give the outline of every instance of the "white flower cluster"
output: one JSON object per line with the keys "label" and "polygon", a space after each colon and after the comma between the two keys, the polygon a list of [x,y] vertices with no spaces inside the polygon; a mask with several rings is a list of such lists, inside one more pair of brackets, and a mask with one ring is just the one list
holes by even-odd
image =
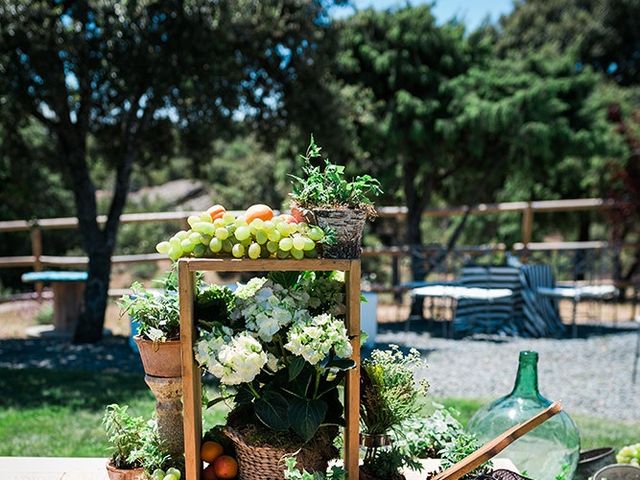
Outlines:
{"label": "white flower cluster", "polygon": [[309,296],[304,292],[288,290],[278,284],[264,278],[254,278],[245,285],[240,285],[236,291],[236,308],[231,316],[233,320],[244,319],[246,327],[249,331],[254,332],[263,342],[270,342],[275,334],[282,328],[292,323],[296,312],[305,306]]}
{"label": "white flower cluster", "polygon": [[231,330],[226,327],[221,327],[212,332],[203,335],[197,344],[196,359],[199,364],[205,366],[223,385],[237,385],[253,381],[264,366],[269,362],[269,368],[277,368],[277,359],[271,359],[263,349],[261,343],[247,332],[243,332],[233,337]]}
{"label": "white flower cluster", "polygon": [[293,354],[301,356],[310,364],[315,365],[324,360],[333,348],[336,355],[341,358],[347,358],[351,356],[352,350],[344,323],[328,314],[323,314],[312,317],[307,312],[306,316],[301,315],[288,332],[288,342],[283,346]]}

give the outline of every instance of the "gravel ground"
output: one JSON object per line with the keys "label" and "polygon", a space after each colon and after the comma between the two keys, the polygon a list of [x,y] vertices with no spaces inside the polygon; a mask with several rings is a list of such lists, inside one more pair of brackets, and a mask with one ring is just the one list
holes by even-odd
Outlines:
{"label": "gravel ground", "polygon": [[637,334],[633,331],[608,330],[617,333],[599,334],[584,334],[585,338],[571,339],[476,339],[452,340],[437,338],[426,331],[415,331],[405,332],[403,326],[383,326],[376,339],[380,346],[390,343],[419,349],[428,363],[428,368],[420,372],[420,376],[427,378],[431,385],[431,392],[434,396],[443,397],[494,399],[511,392],[517,369],[519,352],[523,350],[535,350],[540,354],[539,367],[539,382],[541,393],[549,399],[560,400],[568,411],[594,416],[622,420],[640,420],[640,378],[634,386],[631,381]]}

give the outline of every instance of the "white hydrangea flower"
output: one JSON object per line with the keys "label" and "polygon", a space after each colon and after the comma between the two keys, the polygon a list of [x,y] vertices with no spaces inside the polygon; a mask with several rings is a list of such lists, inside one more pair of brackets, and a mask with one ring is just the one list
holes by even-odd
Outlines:
{"label": "white hydrangea flower", "polygon": [[349,358],[352,354],[352,348],[348,338],[346,327],[342,321],[336,319],[329,314],[322,314],[311,318],[307,311],[307,315],[301,314],[289,331],[287,336],[288,342],[283,346],[295,355],[301,356],[310,364],[315,365],[325,359],[333,349],[335,355],[341,358]]}
{"label": "white hydrangea flower", "polygon": [[217,355],[209,358],[205,365],[208,370],[225,385],[236,385],[252,382],[268,361],[268,355],[263,349],[261,343],[247,332],[243,332],[232,338],[230,342],[222,345],[219,349]]}

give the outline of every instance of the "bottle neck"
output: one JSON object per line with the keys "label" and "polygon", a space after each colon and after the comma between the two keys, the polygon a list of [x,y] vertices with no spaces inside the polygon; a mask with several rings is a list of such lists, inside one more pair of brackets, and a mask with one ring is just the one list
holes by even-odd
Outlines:
{"label": "bottle neck", "polygon": [[514,396],[529,398],[535,398],[540,396],[538,386],[537,364],[538,358],[537,353],[533,352],[521,352],[519,366],[515,384],[512,394]]}

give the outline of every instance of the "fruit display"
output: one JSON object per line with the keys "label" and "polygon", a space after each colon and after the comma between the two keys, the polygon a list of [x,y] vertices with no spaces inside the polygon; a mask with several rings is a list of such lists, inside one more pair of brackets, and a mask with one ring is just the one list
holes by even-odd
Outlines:
{"label": "fruit display", "polygon": [[175,261],[183,257],[227,257],[256,259],[263,258],[293,259],[314,258],[318,256],[317,245],[325,239],[325,233],[320,227],[308,224],[291,215],[286,214],[276,215],[268,205],[256,204],[248,208],[244,214],[236,216],[220,205],[215,205],[200,215],[189,216],[187,221],[191,229],[177,232],[171,239],[159,243],[156,247],[157,251]]}
{"label": "fruit display", "polygon": [[630,464],[640,466],[640,443],[636,444],[623,447],[619,452],[616,457],[617,462],[621,464]]}
{"label": "fruit display", "polygon": [[235,479],[238,474],[238,463],[231,455],[225,454],[224,448],[220,443],[213,441],[205,441],[201,447],[201,459],[208,464],[202,471],[202,480],[210,480]]}

